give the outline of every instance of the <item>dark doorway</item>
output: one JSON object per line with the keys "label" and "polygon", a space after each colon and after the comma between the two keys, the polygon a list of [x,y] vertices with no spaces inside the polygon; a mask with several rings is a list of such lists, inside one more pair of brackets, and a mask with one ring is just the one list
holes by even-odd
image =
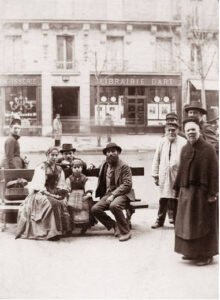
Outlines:
{"label": "dark doorway", "polygon": [[79,124],[79,88],[77,87],[53,87],[52,89],[53,105],[53,117],[54,119],[55,115],[59,113],[61,117],[61,121],[63,126],[63,133],[69,133],[78,132]]}

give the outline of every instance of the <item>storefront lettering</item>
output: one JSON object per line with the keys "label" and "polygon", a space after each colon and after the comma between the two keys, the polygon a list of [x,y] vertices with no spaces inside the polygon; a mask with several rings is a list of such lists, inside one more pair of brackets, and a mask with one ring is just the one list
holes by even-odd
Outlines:
{"label": "storefront lettering", "polygon": [[35,86],[40,85],[40,77],[36,77],[30,78],[32,77],[26,78],[22,77],[18,78],[14,77],[10,78],[11,77],[8,77],[4,78],[0,78],[0,86],[31,86]]}
{"label": "storefront lettering", "polygon": [[160,78],[162,77],[154,78],[150,77],[145,76],[147,77],[116,77],[118,78],[112,77],[104,77],[99,79],[99,84],[105,86],[132,86],[180,86],[181,84],[180,80],[177,78]]}

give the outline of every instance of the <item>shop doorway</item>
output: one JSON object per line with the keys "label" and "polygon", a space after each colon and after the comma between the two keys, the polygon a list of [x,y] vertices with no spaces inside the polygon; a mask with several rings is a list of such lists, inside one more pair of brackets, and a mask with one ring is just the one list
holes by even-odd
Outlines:
{"label": "shop doorway", "polygon": [[55,115],[59,113],[61,117],[61,121],[63,126],[63,133],[69,133],[78,132],[79,124],[79,87],[53,87],[52,89],[53,105],[53,117],[54,119]]}

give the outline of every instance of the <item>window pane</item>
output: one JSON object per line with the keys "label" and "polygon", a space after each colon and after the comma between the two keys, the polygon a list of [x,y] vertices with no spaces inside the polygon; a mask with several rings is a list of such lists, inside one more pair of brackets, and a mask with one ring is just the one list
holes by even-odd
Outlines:
{"label": "window pane", "polygon": [[72,61],[73,59],[73,37],[66,37],[66,59],[67,63],[68,61]]}
{"label": "window pane", "polygon": [[60,36],[57,36],[57,60],[60,61],[64,61],[64,37]]}

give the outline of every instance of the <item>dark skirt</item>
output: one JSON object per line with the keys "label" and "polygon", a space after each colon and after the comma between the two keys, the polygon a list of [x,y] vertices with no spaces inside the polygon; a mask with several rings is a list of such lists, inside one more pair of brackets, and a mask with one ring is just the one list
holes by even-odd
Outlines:
{"label": "dark skirt", "polygon": [[211,223],[210,226],[210,230],[207,235],[197,239],[186,240],[175,235],[175,252],[185,255],[185,256],[196,257],[200,256],[201,257],[210,257],[218,254],[218,207],[217,202],[216,202],[208,204],[210,205],[210,219]]}

